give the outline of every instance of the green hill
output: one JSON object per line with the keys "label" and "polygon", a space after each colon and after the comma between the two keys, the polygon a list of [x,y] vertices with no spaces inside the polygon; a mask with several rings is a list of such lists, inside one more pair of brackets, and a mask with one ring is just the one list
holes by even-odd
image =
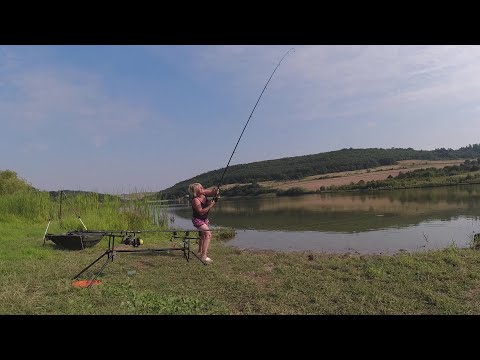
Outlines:
{"label": "green hill", "polygon": [[[394,164],[401,160],[428,160],[471,159],[480,157],[480,144],[473,144],[456,150],[441,148],[433,150],[419,150],[398,148],[384,149],[378,148],[356,149],[351,148],[311,155],[297,156],[230,166],[227,170],[222,185],[237,183],[254,183],[262,181],[280,181],[301,179],[308,176],[339,172],[365,169]],[[199,182],[207,186],[217,185],[225,168],[221,168],[198,175],[192,178],[187,179],[157,193],[156,198],[172,198],[183,197],[188,194],[187,190],[189,183]]]}

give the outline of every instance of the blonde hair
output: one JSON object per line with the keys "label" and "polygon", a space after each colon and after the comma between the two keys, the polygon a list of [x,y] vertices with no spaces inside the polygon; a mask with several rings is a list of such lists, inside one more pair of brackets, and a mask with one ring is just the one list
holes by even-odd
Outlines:
{"label": "blonde hair", "polygon": [[188,190],[192,197],[196,197],[199,186],[201,186],[201,184],[199,183],[193,183],[189,185]]}

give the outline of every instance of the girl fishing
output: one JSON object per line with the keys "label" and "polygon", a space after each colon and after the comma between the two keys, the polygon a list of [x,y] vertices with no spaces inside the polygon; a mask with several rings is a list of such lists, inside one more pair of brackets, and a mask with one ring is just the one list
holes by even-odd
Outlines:
{"label": "girl fishing", "polygon": [[[225,175],[236,149],[251,118],[262,96],[275,72],[289,52],[294,50],[293,48],[287,51],[273,71],[263,89],[243,129],[220,179],[218,186],[206,191],[200,183],[194,183],[189,185],[189,191],[192,197],[192,207],[193,213],[192,218],[192,222],[195,227],[201,231],[201,237],[199,241],[199,255],[204,263],[211,263],[212,261],[207,255],[211,237],[211,233],[208,227],[208,212],[215,204],[219,197],[219,190]],[[215,196],[213,200],[208,200],[205,196]]]}
{"label": "girl fishing", "polygon": [[[201,235],[199,241],[198,255],[204,263],[211,263],[212,261],[207,255],[212,235],[208,226],[209,225],[208,214],[210,210],[216,203],[216,201],[219,197],[219,190],[216,186],[211,189],[204,189],[200,183],[194,183],[189,185],[189,192],[192,198],[191,206],[193,211],[192,216],[192,224],[199,230],[201,230]],[[215,199],[209,200],[206,196],[215,196]]]}

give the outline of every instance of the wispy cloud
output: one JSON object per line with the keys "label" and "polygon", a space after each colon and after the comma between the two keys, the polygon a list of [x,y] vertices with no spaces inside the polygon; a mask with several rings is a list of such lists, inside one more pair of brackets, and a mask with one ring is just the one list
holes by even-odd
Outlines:
{"label": "wispy cloud", "polygon": [[151,112],[143,106],[137,104],[129,99],[112,96],[104,87],[102,83],[102,78],[98,75],[75,69],[57,69],[45,67],[41,68],[17,69],[4,75],[0,90],[0,111],[3,120],[26,131],[36,131],[43,128],[52,128],[58,126],[67,127],[74,131],[79,131],[86,136],[98,136],[94,142],[97,147],[100,142],[101,137],[104,144],[107,134],[121,134],[142,130],[143,123],[153,116]]}
{"label": "wispy cloud", "polygon": [[[452,98],[456,100],[465,100],[480,99],[480,46],[362,46],[294,46],[296,50],[281,66],[281,73],[270,86],[270,91],[283,91],[283,95],[276,93],[275,98],[291,104],[296,111],[290,115],[298,121],[304,121],[325,118],[360,115],[383,108],[401,107],[407,105],[423,106]],[[269,67],[273,70],[273,66],[290,46],[224,46],[201,49],[201,66],[218,69],[219,72],[229,68],[231,81],[244,90],[247,82],[258,81],[266,76],[265,70]]]}
{"label": "wispy cloud", "polygon": [[23,152],[26,153],[35,153],[44,151],[48,150],[49,147],[48,144],[44,143],[26,143],[23,148]]}
{"label": "wispy cloud", "polygon": [[[104,186],[111,187],[113,178],[133,184],[140,180],[137,174],[125,174],[123,164],[141,167],[142,174],[151,174],[144,181],[159,187],[225,165],[225,157],[218,154],[223,150],[231,151],[253,107],[272,72],[284,54],[293,46],[296,50],[285,58],[272,79],[233,158],[235,164],[333,150],[345,147],[413,147],[419,149],[462,146],[478,142],[480,91],[480,46],[370,46],[276,45],[200,46],[90,46],[28,47],[0,46],[0,121],[3,127],[0,144],[17,149],[8,162],[21,164],[33,174],[36,165],[43,164],[42,151],[49,151],[49,156],[65,166],[76,161],[103,170],[109,167],[117,175],[105,177]],[[101,171],[93,171],[83,183],[98,184]],[[192,154],[199,153],[205,161],[191,162]],[[80,178],[67,172],[74,182]]]}

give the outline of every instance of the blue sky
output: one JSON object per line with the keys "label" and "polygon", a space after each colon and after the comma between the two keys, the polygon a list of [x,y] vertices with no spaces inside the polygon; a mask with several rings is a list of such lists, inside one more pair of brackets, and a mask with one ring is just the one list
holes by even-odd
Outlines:
{"label": "blue sky", "polygon": [[283,61],[266,89],[232,158],[231,165],[349,148],[396,147],[430,150],[443,147],[453,149],[480,142],[480,46],[413,46],[256,45],[102,46],[0,46],[0,170],[11,169],[41,191],[65,189],[119,193],[139,191],[158,191],[201,173],[224,167],[259,96],[276,65],[290,48],[296,48]]}

